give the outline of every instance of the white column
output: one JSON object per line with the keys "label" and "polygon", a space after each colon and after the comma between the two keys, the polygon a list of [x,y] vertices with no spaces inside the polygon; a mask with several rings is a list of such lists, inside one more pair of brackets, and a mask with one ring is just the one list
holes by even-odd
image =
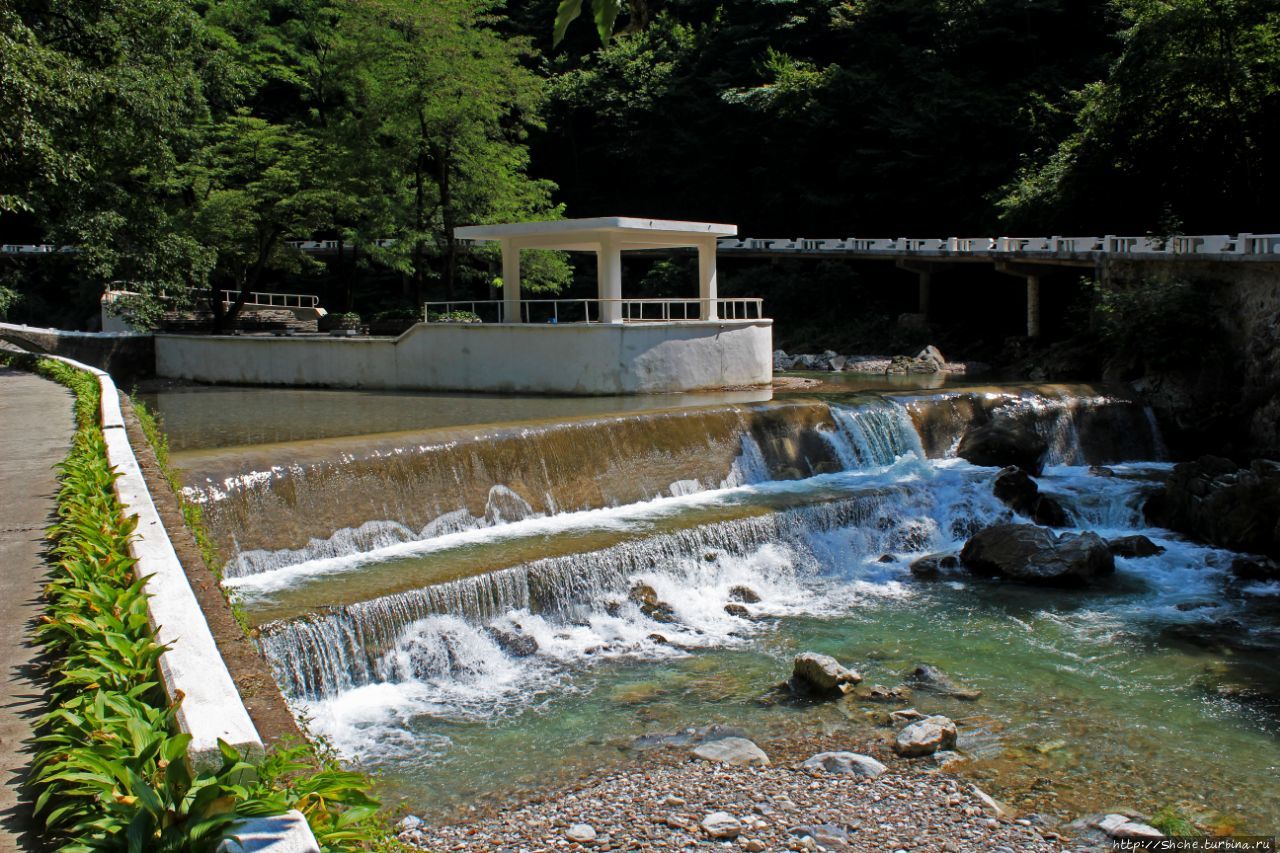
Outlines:
{"label": "white column", "polygon": [[622,290],[621,261],[621,253],[615,238],[610,235],[602,239],[597,255],[598,261],[598,298],[605,301],[600,302],[600,321],[606,323],[619,324],[623,322],[622,306],[620,302]]}
{"label": "white column", "polygon": [[501,240],[502,259],[503,299],[503,323],[522,323],[523,319],[521,311],[520,250],[509,240]]}
{"label": "white column", "polygon": [[1040,299],[1040,277],[1028,275],[1026,279],[1027,334],[1028,338],[1040,338],[1041,330]]}
{"label": "white column", "polygon": [[716,261],[716,254],[717,244],[715,238],[698,243],[700,316],[703,321],[712,321],[718,319],[718,311],[716,301],[718,297],[718,285]]}

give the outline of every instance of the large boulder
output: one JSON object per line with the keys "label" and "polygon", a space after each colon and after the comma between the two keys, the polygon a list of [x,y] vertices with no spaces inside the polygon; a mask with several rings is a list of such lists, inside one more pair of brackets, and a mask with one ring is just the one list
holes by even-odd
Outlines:
{"label": "large boulder", "polygon": [[1009,421],[992,421],[985,424],[969,428],[962,437],[956,451],[957,455],[975,465],[1003,468],[1014,465],[1033,476],[1039,476],[1043,471],[1044,460],[1048,451],[1048,442],[1030,427]]}
{"label": "large boulder", "polygon": [[1231,550],[1280,557],[1280,463],[1257,459],[1247,468],[1241,468],[1229,460],[1206,455],[1196,461],[1176,465],[1163,491],[1147,504],[1147,515],[1152,522],[1179,531],[1202,541]]}
{"label": "large boulder", "polygon": [[1081,584],[1114,572],[1114,559],[1104,539],[1090,532],[1078,534],[1064,533],[1055,535],[1052,531],[1034,525],[1014,524],[997,524],[981,530],[966,543],[960,555],[961,562],[970,571],[979,574],[996,575],[1031,583],[1062,584]]}
{"label": "large boulder", "polygon": [[993,486],[993,492],[997,498],[1018,513],[1030,518],[1039,524],[1054,527],[1063,527],[1070,526],[1070,516],[1057,500],[1041,493],[1037,484],[1024,469],[1014,466],[1010,466],[1001,470],[997,476]]}
{"label": "large boulder", "polygon": [[812,652],[803,652],[794,659],[791,683],[795,690],[820,695],[842,694],[849,687],[857,685],[862,679],[861,675],[855,671],[847,669],[831,656]]}
{"label": "large boulder", "polygon": [[702,743],[693,750],[693,755],[707,761],[735,766],[767,766],[771,763],[766,753],[752,741],[741,737],[726,737]]}
{"label": "large boulder", "polygon": [[954,749],[957,738],[957,731],[954,721],[944,716],[931,716],[907,726],[897,734],[894,744],[894,751],[904,757],[915,757],[931,755],[940,750]]}

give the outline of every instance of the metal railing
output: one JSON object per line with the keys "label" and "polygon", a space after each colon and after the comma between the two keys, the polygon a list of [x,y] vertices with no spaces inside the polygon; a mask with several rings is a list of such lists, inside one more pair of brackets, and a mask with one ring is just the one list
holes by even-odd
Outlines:
{"label": "metal railing", "polygon": [[[315,295],[263,292],[250,292],[245,302],[245,306],[268,307],[275,307],[291,309],[300,308],[316,308],[319,304],[319,297]],[[239,291],[231,290],[221,290],[223,304],[229,305],[235,302],[239,295]]]}
{"label": "metal railing", "polygon": [[[717,319],[736,320],[763,319],[762,298],[719,298],[714,300],[653,298],[645,299],[522,299],[519,304],[520,322],[528,323],[569,324],[577,323],[594,324],[605,322],[606,307],[617,307],[617,318],[626,323],[701,321],[704,306],[708,301],[714,304]],[[499,323],[509,322],[506,303],[502,300],[428,302],[424,304],[424,321],[450,323],[484,322]]]}
{"label": "metal railing", "polygon": [[906,255],[918,253],[936,257],[976,254],[993,257],[1003,254],[1048,255],[1100,254],[1114,256],[1159,256],[1216,255],[1252,257],[1280,255],[1280,234],[1241,233],[1236,235],[1121,236],[1113,235],[1078,237],[1051,236],[1047,237],[952,237],[944,239],[930,238],[781,238],[723,238],[718,241],[718,250],[729,254],[759,252],[812,254],[835,253]]}

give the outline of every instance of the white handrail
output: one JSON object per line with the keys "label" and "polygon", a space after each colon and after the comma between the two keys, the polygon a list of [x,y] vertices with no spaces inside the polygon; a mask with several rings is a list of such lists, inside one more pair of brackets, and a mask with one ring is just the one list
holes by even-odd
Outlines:
{"label": "white handrail", "polygon": [[[714,307],[714,318],[728,320],[763,320],[763,298],[730,298],[707,300],[698,298],[568,299],[524,299],[520,301],[520,321],[526,323],[545,322],[553,324],[568,323],[602,323],[602,305],[617,305],[622,322],[685,322],[700,321],[705,314],[704,308]],[[450,300],[424,303],[424,322],[508,322],[504,300]],[[456,313],[469,313],[475,316],[475,321],[459,319],[432,319]],[[535,309],[540,309],[541,319],[535,319]]]}

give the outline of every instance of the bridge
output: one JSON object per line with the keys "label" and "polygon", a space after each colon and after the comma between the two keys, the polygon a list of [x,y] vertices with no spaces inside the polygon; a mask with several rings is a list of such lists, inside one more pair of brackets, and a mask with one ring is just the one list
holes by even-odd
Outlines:
{"label": "bridge", "polygon": [[[725,257],[884,260],[918,276],[918,313],[928,317],[933,275],[949,264],[992,264],[997,272],[1024,278],[1026,285],[1027,337],[1040,336],[1040,279],[1047,268],[1084,268],[1098,270],[1110,261],[1253,263],[1280,264],[1280,234],[1244,233],[1233,234],[1152,236],[1099,236],[899,238],[752,238],[722,237],[716,241],[716,253]],[[76,252],[73,246],[3,244],[0,248],[0,256],[35,258]],[[337,240],[292,240],[289,245],[301,252],[320,256],[340,254],[349,245]],[[393,238],[375,241],[381,248],[395,245]],[[656,249],[662,253],[680,253],[690,251],[677,248]]]}

